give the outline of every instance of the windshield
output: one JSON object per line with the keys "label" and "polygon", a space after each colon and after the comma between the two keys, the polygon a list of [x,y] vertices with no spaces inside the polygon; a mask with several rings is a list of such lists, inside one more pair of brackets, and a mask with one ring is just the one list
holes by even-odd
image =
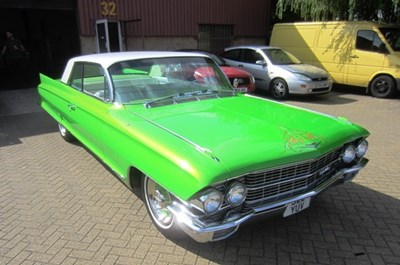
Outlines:
{"label": "windshield", "polygon": [[278,65],[298,64],[302,63],[293,55],[283,50],[279,49],[263,49],[264,54],[266,55],[273,64]]}
{"label": "windshield", "polygon": [[400,51],[400,28],[389,27],[387,28],[380,28],[380,32],[382,33],[389,44],[394,51]]}
{"label": "windshield", "polygon": [[189,97],[193,95],[199,95],[199,92],[211,91],[215,94],[233,90],[229,82],[218,66],[211,59],[202,57],[170,57],[166,58],[151,58],[126,61],[119,62],[109,67],[108,71],[113,84],[115,101],[122,103],[137,103],[150,102],[159,99],[174,97]]}

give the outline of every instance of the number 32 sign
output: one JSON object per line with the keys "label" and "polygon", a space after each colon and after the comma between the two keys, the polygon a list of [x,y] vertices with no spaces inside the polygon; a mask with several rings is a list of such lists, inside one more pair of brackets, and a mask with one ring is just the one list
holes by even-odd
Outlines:
{"label": "number 32 sign", "polygon": [[116,6],[116,2],[110,1],[101,1],[100,5],[101,9],[101,14],[104,16],[115,16],[117,15]]}

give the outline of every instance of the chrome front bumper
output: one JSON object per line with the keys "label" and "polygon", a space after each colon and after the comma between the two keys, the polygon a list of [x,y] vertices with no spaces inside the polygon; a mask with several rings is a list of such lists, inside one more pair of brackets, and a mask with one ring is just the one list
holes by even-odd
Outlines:
{"label": "chrome front bumper", "polygon": [[199,221],[198,217],[189,212],[185,206],[175,201],[169,208],[176,218],[182,230],[195,240],[198,242],[205,242],[222,240],[230,236],[235,233],[241,224],[257,215],[263,215],[267,216],[281,212],[282,214],[289,203],[306,198],[313,197],[330,187],[336,184],[339,184],[350,181],[356,176],[359,171],[367,165],[369,159],[362,158],[358,164],[350,168],[344,169],[338,172],[320,185],[314,189],[306,193],[255,208],[248,212],[227,217],[223,221],[218,223],[204,224]]}

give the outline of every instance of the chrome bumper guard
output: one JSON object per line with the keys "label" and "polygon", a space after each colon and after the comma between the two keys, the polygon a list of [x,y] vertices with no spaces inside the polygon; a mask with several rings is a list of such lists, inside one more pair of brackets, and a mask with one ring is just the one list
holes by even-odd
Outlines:
{"label": "chrome bumper guard", "polygon": [[358,164],[350,168],[343,169],[314,189],[304,194],[299,195],[269,204],[260,207],[254,208],[249,212],[244,213],[231,216],[218,223],[205,224],[200,222],[197,216],[188,211],[182,203],[174,202],[168,209],[173,213],[183,231],[198,242],[205,242],[222,240],[230,236],[235,233],[241,224],[250,219],[256,215],[266,215],[284,211],[287,205],[292,202],[306,198],[315,196],[333,185],[351,181],[356,176],[359,171],[367,165],[369,159],[361,158]]}

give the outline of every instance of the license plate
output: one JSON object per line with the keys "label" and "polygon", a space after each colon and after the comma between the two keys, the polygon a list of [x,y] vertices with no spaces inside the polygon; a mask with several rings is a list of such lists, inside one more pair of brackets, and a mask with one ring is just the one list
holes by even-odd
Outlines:
{"label": "license plate", "polygon": [[247,92],[247,87],[237,87],[235,90],[239,92],[243,92],[243,93]]}
{"label": "license plate", "polygon": [[283,215],[283,217],[286,217],[297,213],[309,207],[311,198],[309,197],[307,198],[302,199],[289,203],[287,206]]}

